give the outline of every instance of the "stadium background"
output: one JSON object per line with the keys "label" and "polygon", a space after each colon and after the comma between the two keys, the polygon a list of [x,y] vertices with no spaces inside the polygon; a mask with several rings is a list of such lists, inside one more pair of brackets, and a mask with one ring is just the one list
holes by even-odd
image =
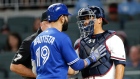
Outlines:
{"label": "stadium background", "polygon": [[[13,32],[19,34],[22,39],[22,40],[26,37],[30,35],[36,31],[33,30],[33,26],[34,28],[36,18],[39,18],[43,11],[45,11],[50,4],[58,2],[65,3],[68,7],[71,14],[72,12],[73,16],[69,17],[69,28],[67,32],[66,32],[70,37],[72,41],[73,44],[78,37],[79,39],[79,31],[78,27],[76,23],[76,15],[77,17],[76,10],[76,3],[81,0],[0,0],[0,79],[20,79],[22,78],[18,75],[10,71],[9,68],[11,61],[15,53],[14,51],[6,50],[4,50],[4,47],[6,47],[9,34],[5,34],[5,30],[11,32]],[[118,13],[119,20],[117,22],[116,20],[114,21],[110,19],[109,18],[110,13],[112,12],[110,4],[111,5],[118,5],[124,2],[126,0],[97,0],[101,2],[102,6],[105,11],[106,16],[107,20],[108,18],[109,24],[104,26],[104,29],[108,29],[118,31],[122,31],[118,33],[121,33],[127,39],[129,47],[128,50],[133,46],[140,44],[140,10],[139,13],[130,14],[124,13]],[[125,75],[124,79],[140,79],[140,65],[136,67],[130,66],[126,67],[125,71]],[[137,8],[138,11],[140,9],[140,0],[133,0],[136,1],[139,5]],[[72,77],[73,78],[77,78],[81,79],[80,74],[77,75]],[[129,60],[129,54],[128,56],[129,51],[126,51],[127,56],[127,60]],[[88,2],[87,3],[92,0],[84,0]],[[114,12],[116,12],[116,10],[113,9]],[[140,54],[138,54],[139,56],[140,59]],[[130,12],[132,11],[130,10],[129,10]]]}

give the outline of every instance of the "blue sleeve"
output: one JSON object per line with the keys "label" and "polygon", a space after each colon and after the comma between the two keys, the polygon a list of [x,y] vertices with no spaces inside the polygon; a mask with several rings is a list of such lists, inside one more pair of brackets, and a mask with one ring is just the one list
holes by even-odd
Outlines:
{"label": "blue sleeve", "polygon": [[116,67],[118,64],[121,64],[125,66],[126,65],[126,61],[125,61],[113,60]]}
{"label": "blue sleeve", "polygon": [[69,65],[75,70],[79,70],[83,68],[84,68],[84,62],[81,58],[80,60],[76,53],[73,47],[72,46],[71,39],[70,41],[69,37],[66,37],[65,39],[61,41],[61,53],[63,57],[67,63]]}
{"label": "blue sleeve", "polygon": [[71,67],[72,68],[75,70],[80,70],[84,68],[84,61],[81,59],[79,59],[76,63],[72,64]]}
{"label": "blue sleeve", "polygon": [[30,46],[31,56],[31,60],[35,60],[35,53],[33,47],[33,41]]}

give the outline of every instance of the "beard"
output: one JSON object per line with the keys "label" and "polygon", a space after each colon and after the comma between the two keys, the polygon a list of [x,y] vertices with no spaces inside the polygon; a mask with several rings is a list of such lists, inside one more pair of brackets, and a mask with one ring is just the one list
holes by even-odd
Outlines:
{"label": "beard", "polygon": [[65,19],[63,26],[62,24],[62,31],[67,31],[68,27],[68,23]]}

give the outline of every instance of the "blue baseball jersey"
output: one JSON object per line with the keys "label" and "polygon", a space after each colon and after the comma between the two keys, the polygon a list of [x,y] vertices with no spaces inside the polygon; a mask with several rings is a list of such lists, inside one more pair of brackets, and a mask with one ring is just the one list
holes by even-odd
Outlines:
{"label": "blue baseball jersey", "polygon": [[69,78],[67,76],[68,70],[68,66],[73,64],[79,60],[79,59],[72,46],[71,40],[70,39],[67,35],[62,32],[61,32],[54,28],[48,28],[48,29],[39,34],[32,43],[31,46],[31,56],[32,60],[34,60],[36,64],[37,79],[65,79]]}

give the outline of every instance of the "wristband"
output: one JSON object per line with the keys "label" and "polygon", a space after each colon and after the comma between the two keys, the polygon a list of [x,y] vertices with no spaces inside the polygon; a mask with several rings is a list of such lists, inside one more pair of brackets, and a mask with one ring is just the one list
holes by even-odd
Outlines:
{"label": "wristband", "polygon": [[87,57],[85,60],[86,61],[89,66],[91,62],[90,61]]}

